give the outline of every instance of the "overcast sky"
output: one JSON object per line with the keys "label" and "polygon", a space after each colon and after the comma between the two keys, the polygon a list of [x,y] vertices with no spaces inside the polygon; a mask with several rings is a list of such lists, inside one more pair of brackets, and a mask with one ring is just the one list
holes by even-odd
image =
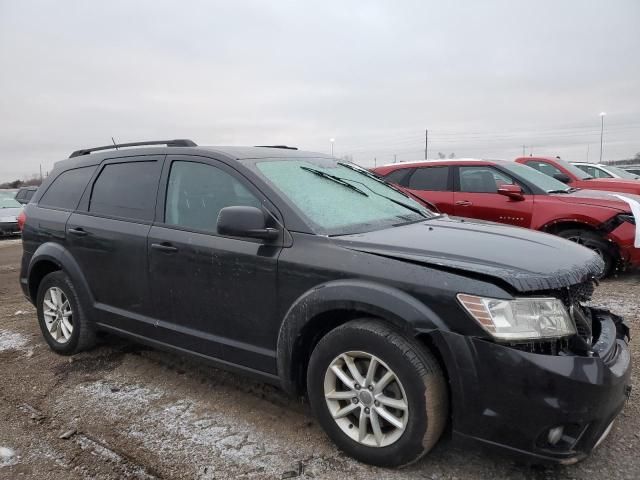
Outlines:
{"label": "overcast sky", "polygon": [[581,160],[597,161],[600,153],[600,112],[605,110],[604,159],[626,158],[640,151],[640,2],[636,0],[596,1],[343,1],[63,1],[0,0],[0,182],[36,173],[41,163],[45,171],[76,148],[109,144],[112,135],[120,142],[167,138],[190,138],[202,145],[291,144],[307,150],[328,152],[333,137],[336,156],[349,155],[363,165],[424,157],[424,129],[429,128],[429,157],[441,152],[458,156],[512,159],[523,151]]}

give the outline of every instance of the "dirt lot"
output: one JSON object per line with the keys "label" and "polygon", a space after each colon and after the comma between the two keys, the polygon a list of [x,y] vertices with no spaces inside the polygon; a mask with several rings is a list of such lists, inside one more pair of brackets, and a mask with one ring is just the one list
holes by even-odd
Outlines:
{"label": "dirt lot", "polygon": [[[497,456],[458,449],[445,439],[429,457],[404,470],[384,470],[357,463],[340,453],[325,436],[304,404],[290,399],[275,388],[174,356],[112,338],[93,351],[66,358],[52,353],[41,338],[34,309],[23,297],[17,284],[21,244],[15,240],[0,241],[0,478],[74,479],[79,478],[203,478],[335,478],[520,479],[640,479],[640,394],[637,387],[607,441],[589,458],[576,466],[548,468],[522,466]],[[636,332],[640,327],[640,274],[636,273],[603,282],[595,300],[626,316]],[[635,340],[632,344],[634,363],[639,366],[640,350]],[[633,381],[638,386],[638,368]]]}

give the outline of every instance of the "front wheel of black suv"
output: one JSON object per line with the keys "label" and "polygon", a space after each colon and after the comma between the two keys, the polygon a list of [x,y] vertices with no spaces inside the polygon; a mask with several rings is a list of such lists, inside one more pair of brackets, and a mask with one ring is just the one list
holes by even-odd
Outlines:
{"label": "front wheel of black suv", "polygon": [[90,348],[95,344],[95,331],[93,325],[85,315],[78,298],[77,292],[69,277],[63,271],[56,271],[45,276],[39,285],[37,299],[37,313],[40,327],[43,335],[50,348],[59,354],[71,355]]}
{"label": "front wheel of black suv", "polygon": [[307,387],[312,410],[327,433],[340,449],[356,459],[370,464],[387,467],[403,466],[416,461],[430,450],[440,437],[447,423],[449,408],[446,380],[438,362],[429,350],[414,339],[408,338],[394,328],[376,319],[363,319],[351,321],[333,330],[320,340],[311,355],[307,376]]}

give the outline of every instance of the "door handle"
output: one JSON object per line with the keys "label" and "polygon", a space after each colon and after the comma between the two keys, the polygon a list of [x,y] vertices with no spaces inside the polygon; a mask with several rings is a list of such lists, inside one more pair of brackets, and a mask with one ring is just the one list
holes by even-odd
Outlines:
{"label": "door handle", "polygon": [[461,201],[456,201],[455,204],[457,206],[472,206],[472,202],[467,200],[459,200]]}
{"label": "door handle", "polygon": [[150,248],[167,253],[174,253],[178,251],[178,248],[168,243],[153,243]]}
{"label": "door handle", "polygon": [[75,228],[71,228],[67,231],[71,234],[78,236],[86,236],[89,234],[81,227],[77,227]]}

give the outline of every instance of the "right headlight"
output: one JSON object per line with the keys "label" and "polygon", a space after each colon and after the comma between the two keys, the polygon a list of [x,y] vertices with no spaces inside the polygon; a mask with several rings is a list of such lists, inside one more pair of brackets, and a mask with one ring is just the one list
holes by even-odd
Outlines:
{"label": "right headlight", "polygon": [[557,298],[518,298],[510,300],[487,298],[464,294],[458,294],[457,298],[470,315],[489,333],[496,339],[506,341],[516,341],[566,337],[576,334],[575,325],[563,303]]}

